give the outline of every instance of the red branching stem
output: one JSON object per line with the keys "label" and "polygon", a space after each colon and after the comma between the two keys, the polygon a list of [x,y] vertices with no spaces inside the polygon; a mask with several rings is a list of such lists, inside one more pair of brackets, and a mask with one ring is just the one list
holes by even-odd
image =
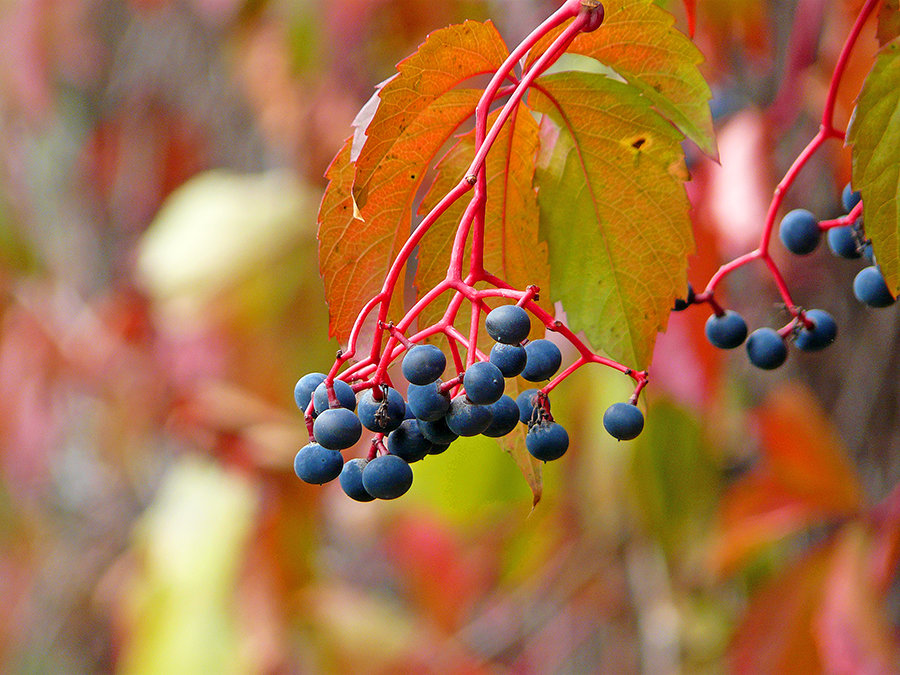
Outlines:
{"label": "red branching stem", "polygon": [[636,405],[641,391],[649,382],[649,373],[646,371],[641,371],[634,374],[636,381],[636,386],[631,397],[629,399],[629,403]]}
{"label": "red branching stem", "polygon": [[541,390],[544,394],[548,394],[557,386],[574,372],[581,367],[590,361],[583,356],[581,356],[574,362],[564,370],[556,375],[548,384],[541,388]]}

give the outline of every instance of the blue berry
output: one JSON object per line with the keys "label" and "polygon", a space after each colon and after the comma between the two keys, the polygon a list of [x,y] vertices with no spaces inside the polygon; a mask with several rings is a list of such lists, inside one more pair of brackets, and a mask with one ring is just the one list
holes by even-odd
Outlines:
{"label": "blue berry", "polygon": [[499,400],[489,406],[492,416],[492,421],[488,428],[483,431],[483,435],[496,438],[504,436],[512,431],[520,420],[520,412],[517,403],[510,397],[504,394]]}
{"label": "blue berry", "polygon": [[526,436],[526,447],[529,453],[537,459],[543,461],[552,461],[561,457],[567,450],[569,443],[568,434],[563,426],[554,422],[545,422],[531,426]]}
{"label": "blue berry", "polygon": [[395,455],[387,454],[375,458],[367,463],[362,473],[362,480],[365,491],[375,498],[386,500],[398,498],[407,492],[411,486],[413,478],[413,473],[407,462]]}
{"label": "blue berry", "polygon": [[452,399],[450,409],[445,418],[447,426],[452,432],[460,436],[470,437],[478,435],[490,426],[492,419],[492,415],[489,406],[476,404],[470,401],[466,395],[460,395]]}
{"label": "blue berry", "polygon": [[817,246],[821,237],[821,231],[818,226],[818,222],[812,213],[804,209],[796,209],[787,213],[782,220],[779,229],[779,237],[786,248],[791,252],[798,255],[805,255],[811,253]]}
{"label": "blue berry", "polygon": [[705,325],[705,332],[708,340],[715,347],[723,349],[732,349],[741,345],[747,337],[747,326],[742,316],[733,310],[725,310],[724,314],[720,316],[714,314],[709,317]]}
{"label": "blue berry", "polygon": [[546,380],[553,376],[560,367],[562,358],[559,348],[551,341],[544,339],[537,339],[526,344],[527,363],[521,375],[526,380],[536,382]]}
{"label": "blue berry", "polygon": [[473,403],[485,405],[493,403],[502,396],[504,389],[504,379],[503,374],[498,367],[489,362],[479,361],[471,365],[465,372],[463,379],[463,383],[466,395]]}
{"label": "blue berry", "polygon": [[853,226],[843,226],[829,229],[827,232],[827,239],[828,245],[832,252],[836,255],[846,259],[857,259],[861,257],[856,233]]}
{"label": "blue berry", "polygon": [[432,443],[431,449],[429,451],[428,455],[436,455],[441,454],[449,448],[450,443],[442,444]]}
{"label": "blue berry", "polygon": [[433,445],[423,434],[416,419],[406,420],[396,429],[387,436],[387,447],[389,452],[400,457],[409,464],[420,460],[430,453]]}
{"label": "blue berry", "polygon": [[603,416],[603,426],[610,435],[619,440],[632,440],[640,434],[644,425],[644,418],[642,412],[634,404],[618,402],[608,407]]}
{"label": "blue berry", "polygon": [[410,383],[418,385],[426,385],[438,379],[442,374],[446,366],[446,358],[443,352],[436,345],[428,344],[414,345],[404,356],[401,367],[404,376]]}
{"label": "blue berry", "polygon": [[313,392],[325,379],[326,375],[322,373],[310,373],[300,378],[296,384],[294,391],[295,401],[299,409],[304,413],[309,405]]}
{"label": "blue berry", "polygon": [[405,412],[404,419],[415,419],[415,415],[409,405],[407,401],[405,404]]}
{"label": "blue berry", "polygon": [[747,340],[746,347],[750,363],[759,368],[769,370],[777,368],[783,364],[787,357],[787,348],[781,336],[772,328],[764,327],[753,331]]}
{"label": "blue berry", "polygon": [[510,345],[502,343],[496,343],[491,349],[489,357],[490,362],[496,366],[506,378],[511,378],[517,376],[524,370],[527,360],[527,353],[522,345]]}
{"label": "blue berry", "polygon": [[516,403],[519,410],[519,420],[524,424],[532,424],[541,420],[543,416],[543,409],[539,401],[537,389],[528,389],[521,392],[516,399]]}
{"label": "blue berry", "polygon": [[[356,397],[350,385],[341,380],[334,380],[333,385],[335,394],[341,407],[353,411],[356,407]],[[313,394],[314,410],[317,415],[328,409],[329,405],[326,384],[323,382],[317,386]]]}
{"label": "blue berry", "polygon": [[297,476],[305,482],[313,484],[324,484],[336,478],[341,472],[343,461],[341,454],[334,450],[325,448],[317,443],[309,443],[298,451],[294,459],[294,469]]}
{"label": "blue berry", "polygon": [[449,445],[460,436],[449,428],[444,417],[434,421],[425,421],[418,419],[417,424],[424,437],[437,446]]}
{"label": "blue berry", "polygon": [[[402,396],[397,390],[388,387],[381,400],[375,400],[373,388],[366,390],[360,398],[358,406],[358,415],[363,426],[372,431],[383,433],[389,433],[398,427],[405,418],[406,410],[406,404]],[[381,390],[383,394],[385,390]]]}
{"label": "blue berry", "polygon": [[352,411],[345,408],[334,408],[323,411],[316,419],[313,428],[313,432],[316,442],[326,448],[333,450],[342,450],[352,446],[361,438],[362,428],[359,418]]}
{"label": "blue berry", "polygon": [[450,408],[450,399],[448,395],[440,391],[441,381],[437,379],[435,382],[425,385],[410,385],[407,392],[409,406],[416,418],[425,421],[434,421],[442,418]]}
{"label": "blue berry", "polygon": [[879,267],[873,265],[862,269],[855,278],[853,284],[853,292],[857,299],[869,306],[876,308],[882,308],[892,305],[895,301],[888,288]]}
{"label": "blue berry", "polygon": [[346,495],[355,500],[361,502],[368,502],[374,500],[374,497],[365,490],[362,479],[362,474],[367,464],[367,460],[362,458],[352,459],[345,463],[339,477],[339,481],[342,489]]}
{"label": "blue berry", "polygon": [[491,310],[488,314],[485,321],[485,326],[488,333],[496,342],[508,344],[517,344],[528,338],[531,324],[528,314],[523,308],[516,305],[504,305]]}
{"label": "blue berry", "polygon": [[813,328],[809,329],[803,326],[796,336],[795,341],[797,348],[806,351],[817,351],[823,349],[832,343],[835,339],[837,331],[837,325],[833,317],[827,311],[816,309],[805,311],[805,317],[814,323]]}
{"label": "blue berry", "polygon": [[850,183],[847,183],[843,189],[841,199],[844,210],[849,213],[862,199],[861,193],[858,191],[853,191]]}

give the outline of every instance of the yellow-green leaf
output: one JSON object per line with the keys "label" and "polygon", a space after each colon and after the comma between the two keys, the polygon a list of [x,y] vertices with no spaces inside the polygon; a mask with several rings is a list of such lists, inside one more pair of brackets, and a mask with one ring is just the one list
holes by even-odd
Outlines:
{"label": "yellow-green leaf", "polygon": [[584,331],[593,344],[624,363],[641,369],[649,363],[657,332],[665,328],[673,301],[686,285],[687,257],[694,248],[686,194],[682,184],[687,176],[680,144],[681,134],[653,110],[648,100],[633,88],[602,75],[571,72],[540,78],[530,101],[534,109],[547,114],[556,126],[545,134],[548,149],[554,132],[560,133],[538,169],[538,179],[542,237],[549,243],[552,299],[562,301],[571,329]]}
{"label": "yellow-green leaf", "polygon": [[900,288],[900,174],[900,77],[900,39],[895,39],[881,49],[860,93],[847,137],[847,143],[853,146],[852,157],[852,180],[854,188],[863,194],[865,233],[872,239],[875,255],[889,287],[895,296]]}
{"label": "yellow-green leaf", "polygon": [[[712,94],[697,66],[703,62],[703,56],[690,40],[675,28],[673,16],[650,0],[612,0],[604,2],[605,16],[602,26],[595,31],[578,35],[567,51],[591,57],[614,69],[618,74],[650,100],[660,113],[669,120],[709,156],[717,157],[717,149],[708,102]],[[532,49],[528,57],[529,65],[543,52],[557,33],[553,32]]]}
{"label": "yellow-green leaf", "polygon": [[878,15],[877,28],[877,37],[881,46],[900,36],[900,0],[884,0]]}

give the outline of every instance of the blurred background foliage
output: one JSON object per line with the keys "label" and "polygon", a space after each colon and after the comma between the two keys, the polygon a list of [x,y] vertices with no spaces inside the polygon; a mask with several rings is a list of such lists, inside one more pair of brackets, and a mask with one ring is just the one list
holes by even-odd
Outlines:
{"label": "blurred background foliage", "polygon": [[[333,485],[321,489],[298,482],[290,464],[306,433],[290,392],[299,375],[327,368],[338,345],[330,341],[316,261],[315,214],[327,165],[371,91],[431,30],[467,18],[493,18],[510,43],[520,38],[554,6],[551,1],[305,0],[6,0],[0,4],[0,603],[0,671],[14,673],[521,673],[896,672],[900,538],[897,311],[868,312],[850,297],[851,270],[822,253],[784,263],[801,302],[833,311],[841,327],[838,342],[821,356],[795,354],[779,373],[754,373],[740,356],[716,353],[704,343],[702,309],[674,316],[655,353],[647,429],[636,442],[616,444],[601,429],[599,411],[626,395],[627,383],[601,369],[581,371],[553,394],[574,442],[565,459],[545,468],[543,500],[532,510],[529,491],[515,464],[490,441],[467,441],[416,466],[412,493],[394,503],[353,504]],[[720,137],[722,166],[695,157],[691,190],[698,244],[690,275],[702,285],[721,260],[754,245],[772,186],[815,129],[830,70],[858,3],[805,0],[796,3],[705,0],[698,5],[697,43],[706,55]],[[839,190],[849,178],[849,154],[832,146],[806,171],[788,201],[824,216],[837,214]],[[747,269],[729,286],[730,301],[756,325],[782,314],[762,270]],[[839,114],[845,121],[876,47],[867,31],[841,91]],[[685,27],[684,8],[675,2],[668,7]],[[795,4],[804,19],[790,32]]]}

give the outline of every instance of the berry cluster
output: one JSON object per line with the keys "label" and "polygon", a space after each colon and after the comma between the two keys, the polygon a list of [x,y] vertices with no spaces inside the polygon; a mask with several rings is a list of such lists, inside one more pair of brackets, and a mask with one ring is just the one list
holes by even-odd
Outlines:
{"label": "berry cluster", "polygon": [[[781,219],[778,235],[787,250],[796,255],[808,255],[816,249],[825,231],[829,247],[835,255],[850,259],[866,258],[871,264],[860,271],[853,283],[854,294],[860,301],[872,307],[887,307],[895,302],[874,259],[871,242],[866,239],[860,214],[862,210],[861,195],[846,184],[842,194],[842,202],[846,215],[832,221],[818,221],[812,213],[804,209],[793,209]],[[833,317],[826,311],[819,309],[806,310],[792,306],[793,320],[779,330],[767,327],[758,328],[748,335],[748,327],[742,316],[733,310],[721,308],[707,292],[702,299],[712,306],[714,313],[706,322],[705,330],[708,341],[717,348],[733,349],[745,343],[749,361],[757,367],[768,370],[775,369],[784,363],[788,354],[786,341],[792,338],[796,347],[803,351],[819,351],[831,344],[837,336],[837,325]],[[679,311],[701,300],[690,287],[687,299],[677,301],[674,310]]]}
{"label": "berry cluster", "polygon": [[[324,484],[338,477],[343,491],[354,500],[393,499],[402,495],[411,487],[413,476],[410,465],[430,455],[442,454],[456,438],[480,435],[497,438],[510,434],[520,423],[527,427],[526,448],[540,462],[559,459],[569,447],[568,432],[551,417],[548,388],[523,390],[515,399],[504,393],[507,379],[518,377],[537,383],[550,380],[561,367],[562,355],[555,343],[546,339],[527,340],[532,328],[528,312],[520,305],[501,305],[488,312],[483,325],[494,343],[486,360],[476,360],[461,373],[445,382],[440,379],[448,365],[445,354],[434,344],[415,344],[404,338],[393,325],[384,327],[403,345],[401,371],[408,383],[406,400],[393,386],[363,380],[351,384],[341,379],[330,379],[323,373],[306,374],[295,384],[295,401],[311,423],[312,441],[298,452],[293,463],[296,474],[307,483]],[[643,415],[633,403],[616,403],[605,412],[604,425],[611,435],[620,440],[634,439],[643,428]],[[341,452],[360,441],[363,427],[375,433],[368,457],[344,461]]]}

